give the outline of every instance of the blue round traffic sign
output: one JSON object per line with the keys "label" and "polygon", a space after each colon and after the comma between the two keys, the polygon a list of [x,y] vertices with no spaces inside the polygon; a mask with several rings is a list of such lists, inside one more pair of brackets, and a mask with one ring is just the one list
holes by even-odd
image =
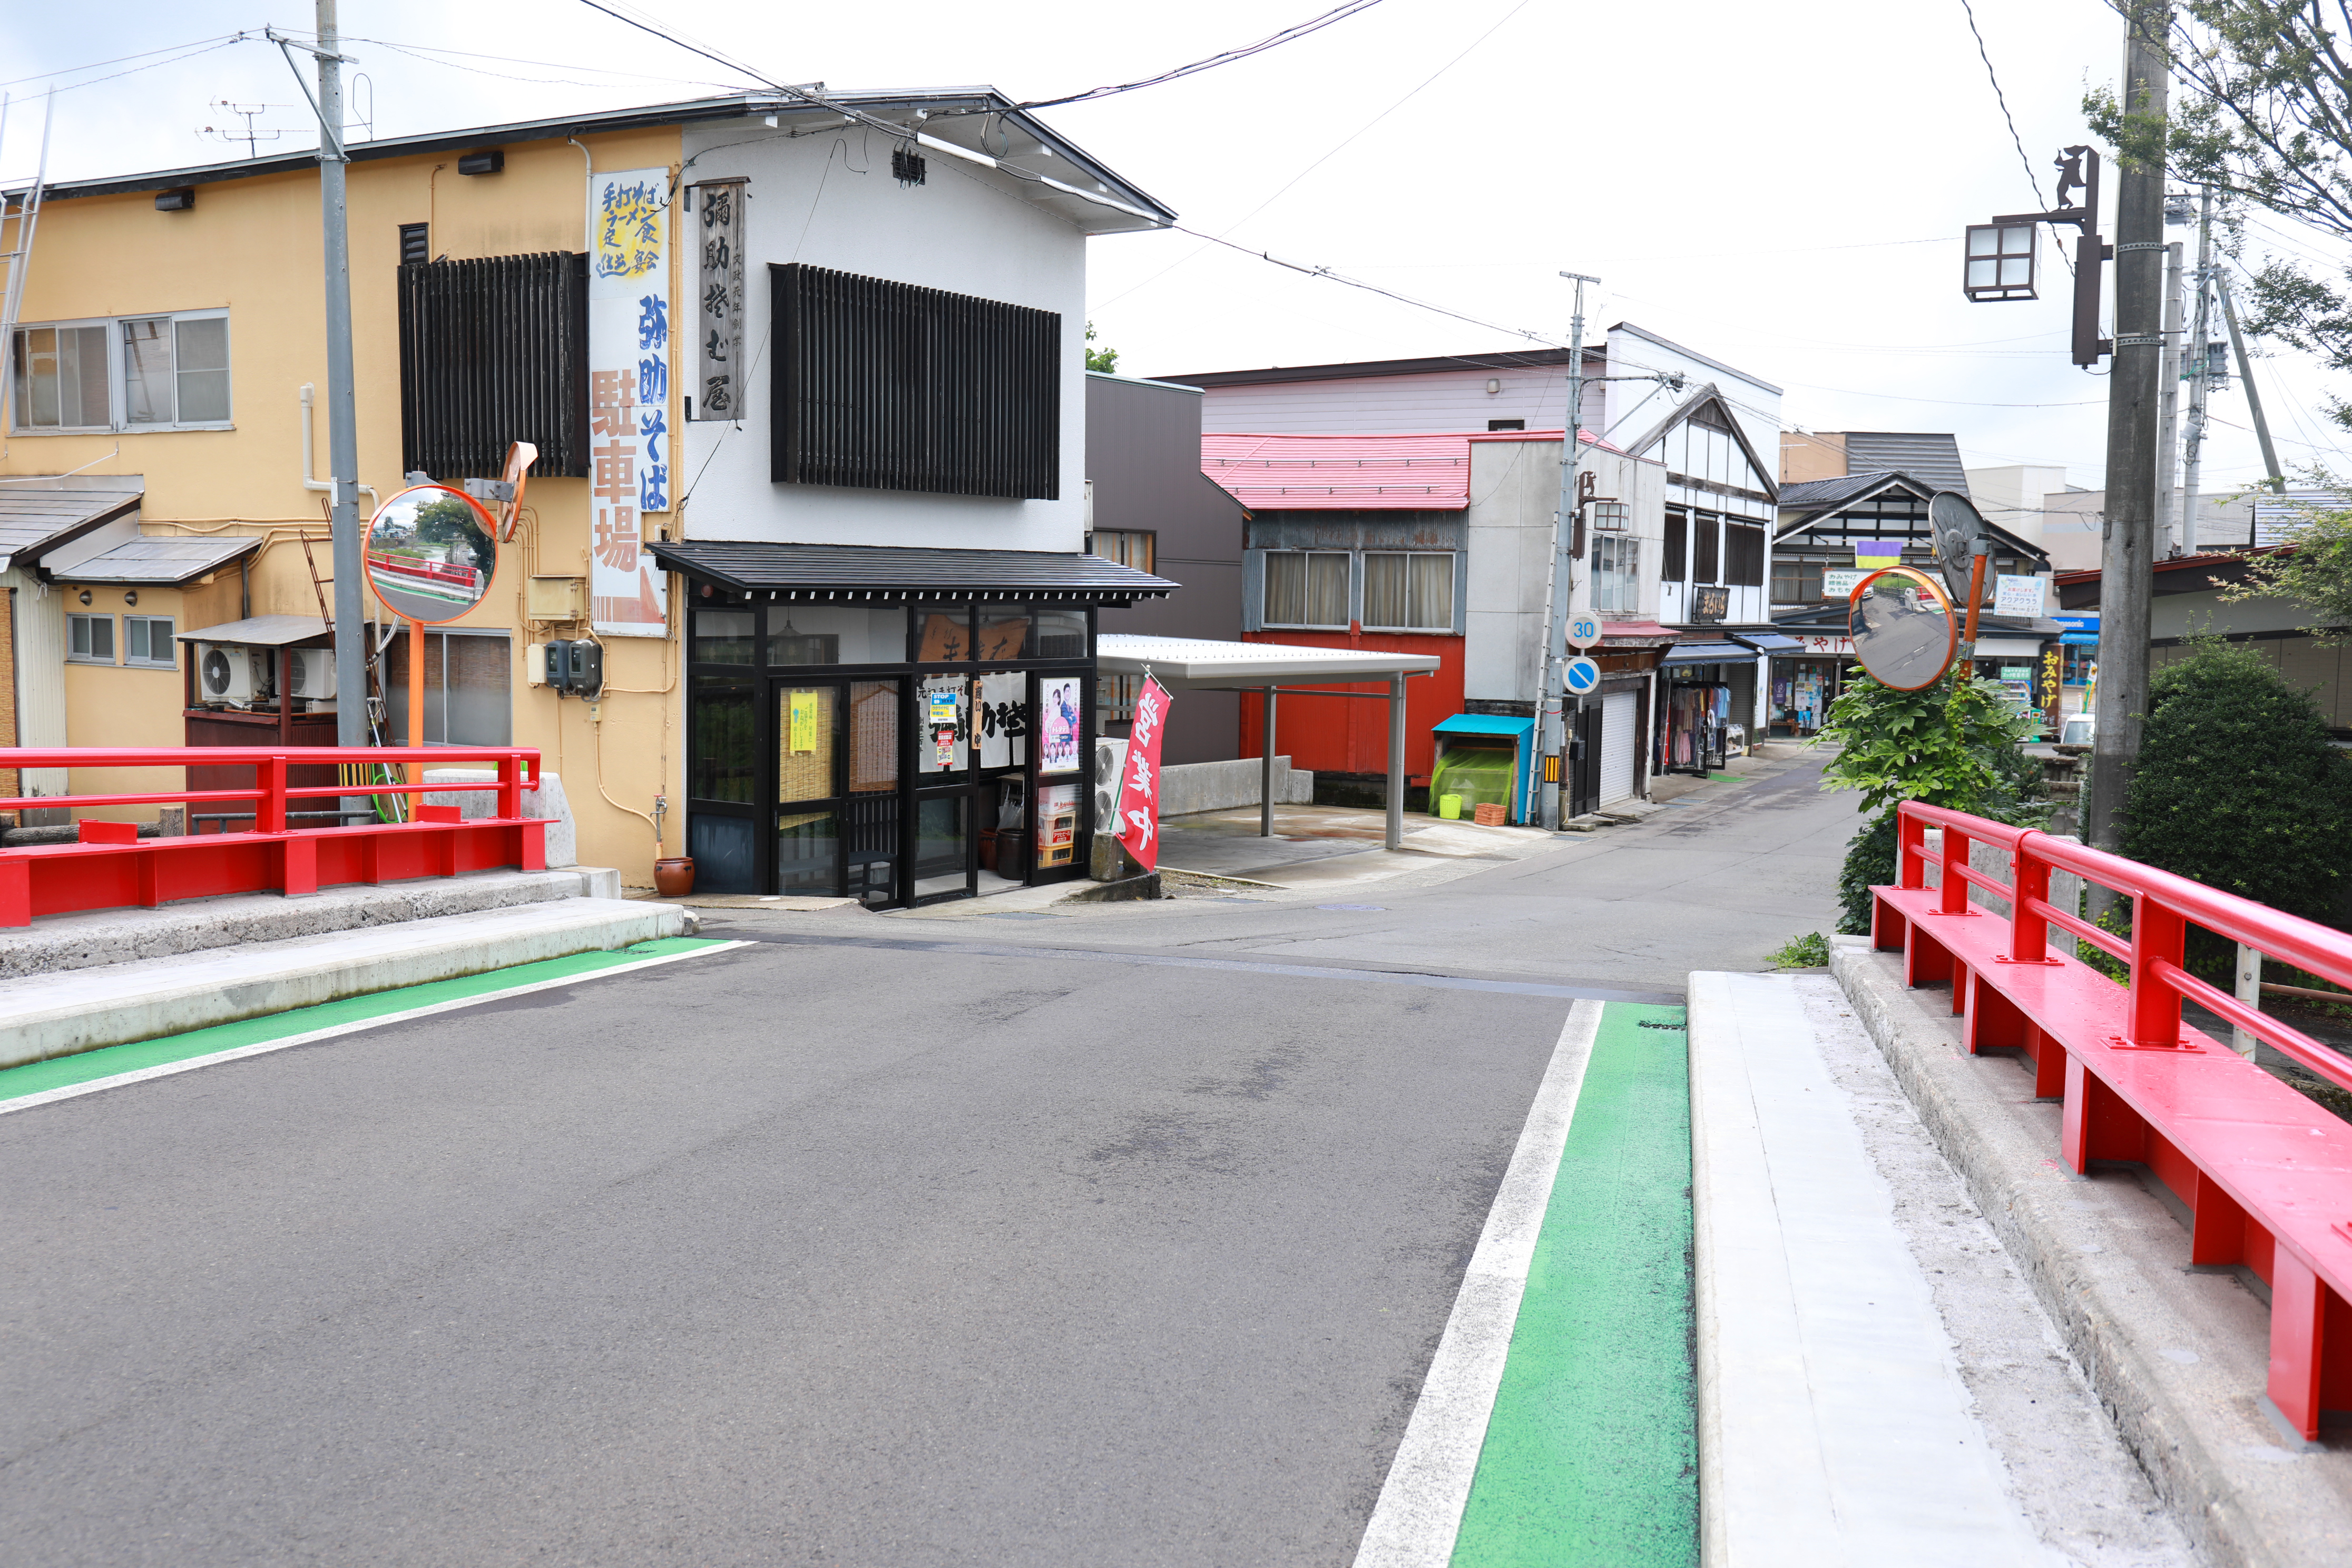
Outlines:
{"label": "blue round traffic sign", "polygon": [[1563,681],[1566,691],[1573,695],[1589,694],[1597,689],[1601,677],[1601,671],[1596,662],[1590,658],[1579,657],[1566,660],[1563,668]]}

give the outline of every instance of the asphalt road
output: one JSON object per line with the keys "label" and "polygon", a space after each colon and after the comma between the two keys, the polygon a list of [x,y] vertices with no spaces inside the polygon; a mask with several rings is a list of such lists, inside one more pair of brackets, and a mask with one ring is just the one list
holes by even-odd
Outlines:
{"label": "asphalt road", "polygon": [[0,1285],[0,1555],[11,1563],[1346,1563],[1362,1528],[1573,994],[1676,991],[1689,967],[1751,967],[1781,939],[1825,924],[1853,802],[1813,795],[1809,769],[1360,912],[1201,901],[1059,921],[746,921],[727,934],[790,938],[216,1066],[0,1117],[9,1243]]}

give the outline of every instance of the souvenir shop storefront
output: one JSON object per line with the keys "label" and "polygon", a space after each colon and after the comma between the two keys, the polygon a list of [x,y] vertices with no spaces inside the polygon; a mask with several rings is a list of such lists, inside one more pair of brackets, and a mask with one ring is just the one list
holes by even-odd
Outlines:
{"label": "souvenir shop storefront", "polygon": [[1743,752],[1752,736],[1759,652],[1737,641],[1679,643],[1666,649],[1660,662],[1656,772],[1702,774],[1723,766],[1732,753]]}
{"label": "souvenir shop storefront", "polygon": [[849,896],[873,907],[908,907],[1085,876],[1092,828],[1095,610],[1172,593],[1177,584],[1095,557],[1037,552],[688,542],[649,546],[664,566],[685,576],[687,842],[698,891]]}
{"label": "souvenir shop storefront", "polygon": [[1853,657],[1850,638],[1805,635],[1791,639],[1801,645],[1801,652],[1776,653],[1770,663],[1768,733],[1780,736],[1804,737],[1817,733],[1826,721],[1830,706],[1843,689],[1848,669],[1859,668]]}

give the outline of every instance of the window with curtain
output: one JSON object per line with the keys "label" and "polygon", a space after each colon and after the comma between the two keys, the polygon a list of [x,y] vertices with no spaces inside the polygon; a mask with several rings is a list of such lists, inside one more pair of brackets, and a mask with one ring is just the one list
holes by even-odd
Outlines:
{"label": "window with curtain", "polygon": [[1097,531],[1089,536],[1089,552],[1107,560],[1147,573],[1156,572],[1156,533],[1150,531]]}
{"label": "window with curtain", "polygon": [[1453,627],[1454,557],[1451,553],[1367,552],[1364,557],[1364,600],[1362,622],[1367,628],[1391,630],[1450,631]]}
{"label": "window with curtain", "polygon": [[1349,558],[1345,553],[1270,551],[1265,556],[1263,621],[1267,626],[1343,628],[1349,624],[1348,603]]}
{"label": "window with curtain", "polygon": [[1822,578],[1823,562],[1777,557],[1772,563],[1772,602],[1778,604],[1816,603],[1824,597]]}
{"label": "window with curtain", "polygon": [[1765,536],[1763,528],[1727,522],[1725,529],[1726,556],[1726,584],[1739,586],[1761,586],[1765,579]]}
{"label": "window with curtain", "polygon": [[1691,581],[1695,584],[1716,584],[1721,582],[1720,535],[1720,518],[1708,514],[1697,514],[1694,519],[1694,566]]}
{"label": "window with curtain", "polygon": [[1592,540],[1591,587],[1593,610],[1605,614],[1632,614],[1639,610],[1639,539],[1620,535],[1596,535]]}
{"label": "window with curtain", "polygon": [[1663,581],[1680,584],[1687,580],[1687,549],[1688,518],[1686,513],[1677,509],[1670,509],[1665,512],[1661,571]]}

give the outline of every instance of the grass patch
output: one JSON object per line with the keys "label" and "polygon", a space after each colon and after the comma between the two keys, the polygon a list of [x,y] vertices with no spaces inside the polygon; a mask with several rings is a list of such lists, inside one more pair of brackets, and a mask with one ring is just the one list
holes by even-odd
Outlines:
{"label": "grass patch", "polygon": [[1822,933],[1813,931],[1791,940],[1769,956],[1775,969],[1825,968],[1831,962],[1829,942]]}

